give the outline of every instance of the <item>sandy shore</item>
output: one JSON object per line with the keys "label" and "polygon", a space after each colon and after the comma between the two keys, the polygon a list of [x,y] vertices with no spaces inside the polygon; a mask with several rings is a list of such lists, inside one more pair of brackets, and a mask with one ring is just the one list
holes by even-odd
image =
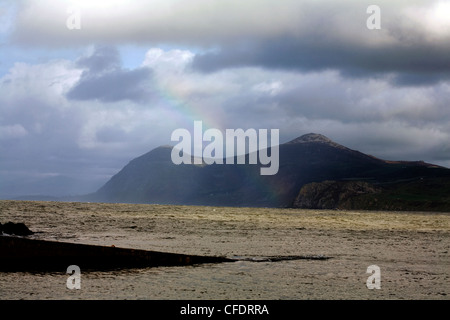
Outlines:
{"label": "sandy shore", "polygon": [[[274,209],[229,208],[135,205],[0,201],[1,222],[11,221],[27,223],[31,230],[40,232],[33,237],[51,240],[57,239],[79,243],[99,244],[168,252],[259,259],[272,256],[321,255],[333,257],[327,261],[237,262],[198,268],[144,270],[137,273],[120,274],[114,288],[103,289],[98,273],[84,275],[85,284],[97,287],[96,292],[81,290],[77,297],[81,299],[102,298],[117,299],[367,299],[450,299],[450,213],[429,213],[330,211]],[[67,276],[63,273],[46,280],[48,291],[41,288],[28,289],[40,291],[36,296],[52,299],[52,293],[68,298],[74,297],[65,288],[52,283],[63,280]],[[11,278],[0,280],[0,293],[6,297],[17,297],[17,287],[24,279],[30,282],[31,274],[21,274]],[[366,285],[369,265],[379,265],[381,273],[381,289],[369,290]],[[27,289],[23,289],[22,298],[27,298]],[[159,282],[157,290],[153,288]]]}

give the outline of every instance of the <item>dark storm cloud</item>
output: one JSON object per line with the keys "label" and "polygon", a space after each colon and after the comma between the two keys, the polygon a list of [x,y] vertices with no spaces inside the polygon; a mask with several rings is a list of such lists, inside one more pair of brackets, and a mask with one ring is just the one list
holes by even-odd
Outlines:
{"label": "dark storm cloud", "polygon": [[[67,30],[65,22],[68,3],[54,0],[28,1],[23,0],[14,24],[12,39],[22,44],[45,44],[53,46],[72,46],[77,44],[106,43],[117,45],[128,43],[137,43],[151,45],[162,43],[173,45],[192,45],[202,50],[221,48],[219,52],[196,55],[193,66],[198,70],[209,72],[232,67],[256,66],[294,71],[319,71],[328,69],[339,70],[344,77],[363,78],[389,76],[394,85],[420,86],[450,80],[450,40],[448,17],[449,7],[444,0],[415,0],[401,1],[379,0],[348,0],[344,1],[328,0],[287,0],[280,2],[269,0],[246,0],[244,4],[236,0],[155,1],[147,0],[82,6],[82,27],[78,30]],[[367,10],[373,4],[380,8],[381,30],[368,30],[367,25],[369,15]],[[100,58],[94,66],[102,67]],[[92,56],[89,62],[93,62],[97,56]],[[113,55],[107,61],[115,61]]]}
{"label": "dark storm cloud", "polygon": [[402,73],[396,76],[393,80],[393,84],[399,86],[429,86],[433,85],[442,81],[446,81],[450,80],[450,73],[444,69],[444,71],[437,71],[432,74],[428,73],[414,73],[408,72]]}
{"label": "dark storm cloud", "polygon": [[73,100],[93,100],[97,99],[103,102],[114,102],[124,100],[129,100],[139,102],[147,101],[151,95],[145,85],[151,77],[151,71],[146,68],[137,69],[129,71],[123,70],[115,70],[111,72],[105,73],[99,76],[88,74],[90,75],[83,75],[78,83],[67,94],[67,98]]}
{"label": "dark storm cloud", "polygon": [[249,42],[232,46],[225,46],[218,52],[201,54],[196,56],[193,62],[193,68],[203,72],[212,72],[227,68],[246,67],[261,67],[273,69],[295,70],[307,72],[330,70],[338,70],[343,77],[358,78],[378,77],[393,74],[393,83],[397,85],[416,85],[431,84],[450,79],[450,45],[399,44],[374,47],[362,45],[350,44],[333,40],[324,41],[319,38],[297,38],[288,36],[274,39]]}
{"label": "dark storm cloud", "polygon": [[120,59],[120,55],[118,51],[115,47],[107,46],[97,46],[92,54],[88,56],[80,58],[77,62],[77,66],[82,68],[86,68],[92,73],[97,73],[120,68],[121,63]]}
{"label": "dark storm cloud", "polygon": [[95,49],[94,53],[90,56],[81,58],[77,62],[78,66],[86,69],[74,87],[70,89],[66,96],[71,100],[99,100],[103,102],[114,102],[124,100],[129,100],[137,102],[143,102],[151,99],[152,91],[148,84],[152,77],[152,71],[148,68],[140,68],[132,70],[126,70],[121,68],[120,56],[117,50],[112,47],[100,47]]}

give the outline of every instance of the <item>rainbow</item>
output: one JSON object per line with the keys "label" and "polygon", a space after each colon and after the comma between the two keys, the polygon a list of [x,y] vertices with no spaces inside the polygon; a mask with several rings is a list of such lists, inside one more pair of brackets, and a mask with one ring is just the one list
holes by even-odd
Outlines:
{"label": "rainbow", "polygon": [[220,130],[225,130],[223,123],[218,121],[219,115],[214,115],[213,112],[207,114],[202,111],[200,106],[191,101],[188,102],[180,98],[178,92],[182,90],[182,88],[178,88],[174,86],[170,88],[166,87],[163,88],[160,84],[156,84],[157,92],[160,100],[163,106],[161,114],[162,117],[171,119],[180,127],[193,129],[192,124],[196,121],[203,121],[203,126],[207,129],[212,128],[216,128]]}
{"label": "rainbow", "polygon": [[[184,90],[182,87],[172,86],[173,87],[163,86],[159,83],[155,83],[158,96],[163,107],[159,108],[161,114],[159,116],[164,119],[171,119],[175,123],[177,127],[185,128],[189,128],[188,131],[193,130],[194,121],[202,121],[204,130],[211,129],[218,129],[225,133],[226,125],[220,121],[224,119],[218,114],[214,114],[213,112],[206,114],[202,111],[202,106],[196,105],[193,101],[188,102],[179,97],[182,95],[178,93]],[[262,176],[259,174],[259,170],[255,170],[254,173],[249,176],[248,175],[249,183],[253,185],[256,190],[262,194],[266,194],[268,199],[279,199],[279,188],[273,184],[273,180],[266,176]]]}

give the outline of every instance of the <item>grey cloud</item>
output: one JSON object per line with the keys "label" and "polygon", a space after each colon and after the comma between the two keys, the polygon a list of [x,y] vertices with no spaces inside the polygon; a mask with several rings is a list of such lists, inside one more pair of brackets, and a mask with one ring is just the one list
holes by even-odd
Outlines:
{"label": "grey cloud", "polygon": [[399,74],[393,79],[393,84],[399,86],[431,86],[438,83],[442,81],[446,81],[450,80],[450,76],[449,72],[444,69],[443,71],[437,71],[431,74],[427,72],[428,73],[424,73],[416,72],[418,73],[407,72]]}
{"label": "grey cloud", "polygon": [[103,102],[114,102],[124,100],[128,100],[138,102],[145,102],[152,98],[152,88],[147,85],[151,79],[153,74],[150,68],[139,68],[132,70],[126,70],[121,68],[120,63],[120,57],[118,51],[112,47],[100,47],[95,49],[94,53],[90,56],[79,59],[76,64],[80,67],[87,68],[83,73],[78,82],[66,94],[67,98],[71,100],[99,100]]}
{"label": "grey cloud", "polygon": [[[249,83],[242,82],[239,90],[222,102],[222,109],[227,111],[225,119],[232,125],[248,125],[250,119],[253,126],[258,125],[265,125],[269,122],[274,123],[284,123],[287,119],[291,120],[304,118],[313,121],[337,121],[346,125],[369,123],[381,125],[387,121],[398,121],[415,127],[432,126],[445,128],[450,120],[450,114],[447,84],[438,85],[431,87],[396,87],[389,84],[387,79],[364,81],[356,79],[342,79],[337,72],[325,72],[302,75],[285,72],[258,71],[254,69],[241,69],[233,72],[242,72],[244,78],[252,72],[263,72],[260,76],[259,81],[263,81],[267,74],[281,83],[281,89],[275,94],[265,91],[254,90],[256,84],[259,80],[254,79]],[[210,76],[220,76],[220,74],[211,74]]]}
{"label": "grey cloud", "polygon": [[129,100],[137,102],[141,102],[146,101],[151,98],[151,90],[145,86],[147,82],[151,77],[152,73],[149,69],[145,68],[138,69],[129,71],[125,70],[116,70],[97,76],[89,74],[87,75],[83,75],[80,80],[67,94],[67,98],[73,100],[93,100],[97,99],[103,102],[114,102],[124,100]]}
{"label": "grey cloud", "polygon": [[126,141],[126,133],[123,129],[115,127],[109,126],[110,127],[105,127],[101,129],[96,132],[96,137],[99,142],[105,143],[122,142]]}
{"label": "grey cloud", "polygon": [[90,56],[80,58],[77,62],[77,66],[83,68],[88,68],[89,72],[96,73],[120,68],[120,56],[118,51],[115,47],[107,46],[98,46]]}
{"label": "grey cloud", "polygon": [[311,38],[298,38],[287,36],[273,39],[256,41],[230,46],[225,46],[218,52],[201,54],[194,57],[193,66],[196,70],[204,72],[213,72],[221,69],[253,66],[274,69],[295,70],[305,72],[332,70],[338,70],[343,77],[358,78],[365,78],[380,77],[390,74],[394,74],[393,83],[397,85],[414,85],[431,84],[450,79],[450,45],[426,45],[422,44],[412,45],[388,45],[374,48],[367,45],[358,45],[332,40],[323,40]]}
{"label": "grey cloud", "polygon": [[[369,0],[336,1],[332,0],[287,0],[279,4],[269,0],[247,0],[245,6],[238,0],[211,1],[142,1],[115,6],[106,6],[101,10],[87,7],[83,9],[83,25],[81,30],[67,30],[65,22],[66,3],[54,0],[22,1],[11,39],[24,44],[78,45],[98,42],[114,44],[134,43],[182,45],[192,45],[201,49],[221,47],[221,52],[196,55],[193,65],[199,71],[210,72],[231,67],[258,66],[275,69],[297,70],[306,72],[330,69],[339,70],[344,77],[367,78],[393,73],[392,84],[411,86],[427,85],[450,79],[450,63],[448,55],[450,48],[448,24],[432,20],[438,0],[421,0],[399,1],[379,0],[375,2],[382,10],[382,30],[368,30],[366,26],[367,6],[375,4]],[[88,62],[101,69],[105,58],[100,53],[99,62],[95,55]],[[115,55],[108,57],[113,61]]]}

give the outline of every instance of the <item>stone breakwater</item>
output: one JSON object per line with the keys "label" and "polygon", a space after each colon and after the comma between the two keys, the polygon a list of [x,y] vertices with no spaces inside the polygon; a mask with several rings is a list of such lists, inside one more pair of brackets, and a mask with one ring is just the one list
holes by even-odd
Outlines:
{"label": "stone breakwater", "polygon": [[235,260],[222,257],[190,255],[133,249],[92,245],[80,244],[5,236],[0,236],[0,271],[54,271],[63,270],[70,265],[77,265],[84,269],[101,270],[106,270],[124,268],[136,268],[160,266],[182,266],[206,263],[215,263],[230,262]]}

